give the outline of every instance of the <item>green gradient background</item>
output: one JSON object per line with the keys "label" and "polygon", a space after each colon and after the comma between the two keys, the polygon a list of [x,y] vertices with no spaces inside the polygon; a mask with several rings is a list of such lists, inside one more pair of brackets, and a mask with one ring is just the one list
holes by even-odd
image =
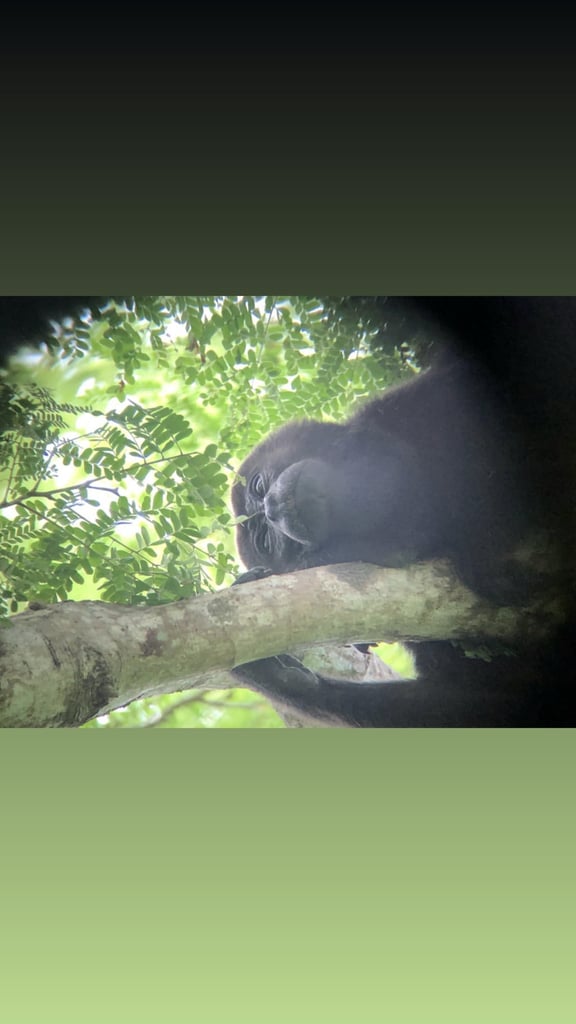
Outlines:
{"label": "green gradient background", "polygon": [[3,877],[1,954],[3,1019],[12,1022],[201,1021],[207,1024],[310,1021],[412,1024],[568,1024],[574,1020],[574,734],[569,731],[445,731],[317,732],[279,733],[3,733],[0,769],[4,782]]}
{"label": "green gradient background", "polygon": [[[9,1024],[181,1023],[250,1024],[571,1024],[575,1014],[575,818],[576,738],[573,731],[146,732],[5,732],[0,734],[3,824],[0,846],[0,1015]],[[240,292],[448,294],[574,293],[574,95],[571,65],[533,52],[490,59],[481,51],[394,57],[296,61],[279,80],[274,53],[261,66],[253,54],[234,63],[223,53],[188,61],[155,54],[111,65],[72,48],[26,70],[20,60],[0,64],[3,132],[12,131],[3,158],[5,204],[0,242],[2,292],[94,294]]]}

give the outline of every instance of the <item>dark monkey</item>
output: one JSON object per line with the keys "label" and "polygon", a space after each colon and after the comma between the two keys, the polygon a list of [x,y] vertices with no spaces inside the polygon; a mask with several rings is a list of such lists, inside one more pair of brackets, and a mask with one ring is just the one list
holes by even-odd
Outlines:
{"label": "dark monkey", "polygon": [[[525,341],[534,342],[542,326],[538,302],[501,300],[430,300],[430,310],[461,335],[474,315],[496,345],[482,361],[467,352],[374,399],[343,424],[302,421],[286,425],[259,444],[242,464],[231,495],[235,514],[249,517],[237,529],[238,551],[245,566],[281,573],[324,564],[361,560],[395,568],[435,557],[448,557],[465,585],[496,603],[521,601],[534,580],[512,560],[515,546],[535,530],[548,529],[557,548],[563,545],[567,511],[566,485],[573,487],[573,473],[555,434],[565,421],[561,381],[550,406],[547,392],[534,410],[529,373],[521,370],[512,381],[500,345],[515,339],[518,320]],[[564,692],[566,664],[572,665],[572,631],[512,656],[497,653],[490,662],[467,658],[447,642],[413,645],[420,678],[417,682],[360,684],[331,680],[307,671],[294,657],[282,656],[240,666],[233,672],[240,681],[268,695],[281,707],[295,710],[314,723],[369,726],[568,725],[574,719],[569,692]],[[551,323],[541,338],[536,365],[546,364]],[[561,325],[573,325],[574,307],[569,303],[560,312]],[[537,355],[516,344],[514,357]],[[559,671],[563,676],[559,689],[552,676]]]}
{"label": "dark monkey", "polygon": [[[573,586],[576,527],[576,301],[572,299],[488,299],[426,298],[408,303],[411,324],[421,316],[457,344],[462,354],[371,401],[344,424],[294,422],[264,440],[244,462],[232,498],[236,514],[250,516],[238,530],[238,548],[245,565],[279,573],[329,563],[359,560],[400,567],[422,559],[447,556],[467,586],[499,603],[523,599],[527,585],[508,555],[532,529],[546,528],[565,576],[567,623],[550,641],[510,655],[496,654],[490,662],[468,658],[448,642],[422,643],[414,647],[420,677],[416,682],[360,684],[329,680],[308,671],[296,660],[285,655],[240,666],[233,673],[241,681],[315,722],[351,726],[573,725],[574,631]],[[95,313],[108,302],[104,297],[47,297],[0,298],[0,347],[2,356],[22,343],[46,337],[49,321],[79,316],[85,308]],[[376,297],[370,303],[384,307],[389,300]]]}
{"label": "dark monkey", "polygon": [[376,398],[344,423],[304,421],[286,424],[257,446],[244,462],[231,495],[235,513],[250,517],[237,531],[238,551],[247,568],[262,564],[274,572],[285,572],[324,564],[360,560],[387,566],[404,566],[423,559],[448,556],[466,581],[488,571],[487,560],[493,563],[507,548],[519,522],[526,517],[521,450],[512,460],[487,387],[482,387],[466,365],[458,363],[424,373]]}

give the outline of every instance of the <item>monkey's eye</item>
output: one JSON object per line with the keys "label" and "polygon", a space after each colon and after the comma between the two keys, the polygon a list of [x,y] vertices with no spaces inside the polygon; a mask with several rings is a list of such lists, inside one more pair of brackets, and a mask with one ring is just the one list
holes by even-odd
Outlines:
{"label": "monkey's eye", "polygon": [[260,473],[256,473],[252,478],[250,482],[250,490],[254,495],[260,499],[264,499],[266,495],[266,484],[264,478]]}

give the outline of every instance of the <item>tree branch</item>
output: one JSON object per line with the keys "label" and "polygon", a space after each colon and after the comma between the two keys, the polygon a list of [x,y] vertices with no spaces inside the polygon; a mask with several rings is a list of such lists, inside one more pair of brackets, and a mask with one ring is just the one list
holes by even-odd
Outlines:
{"label": "tree branch", "polygon": [[285,652],[299,654],[309,646],[385,640],[497,640],[506,644],[527,643],[544,637],[563,619],[561,598],[547,597],[525,608],[495,608],[460,585],[443,562],[415,565],[403,571],[363,564],[328,566],[275,577],[159,607],[127,607],[97,602],[65,602],[15,616],[0,634],[0,726],[73,726],[139,698],[194,688],[230,688],[229,669],[245,663]]}

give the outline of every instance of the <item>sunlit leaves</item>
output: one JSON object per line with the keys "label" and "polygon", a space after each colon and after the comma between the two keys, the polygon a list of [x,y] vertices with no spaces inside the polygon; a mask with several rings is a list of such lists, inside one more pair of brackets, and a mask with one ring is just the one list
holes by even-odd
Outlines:
{"label": "sunlit leaves", "polygon": [[[227,499],[234,464],[275,425],[290,419],[308,417],[337,418],[388,381],[386,372],[365,346],[364,327],[329,316],[320,300],[313,297],[175,297],[110,301],[100,317],[84,318],[60,332],[64,361],[51,366],[49,381],[74,379],[86,400],[85,406],[63,402],[32,379],[11,388],[3,383],[3,432],[0,438],[0,503],[6,515],[2,522],[4,602],[12,605],[30,599],[53,600],[71,594],[81,581],[96,583],[103,598],[127,602],[162,601],[225,581],[233,563],[232,531]],[[99,381],[110,376],[110,366],[117,367],[117,384],[103,389]]]}
{"label": "sunlit leaves", "polygon": [[[27,602],[95,598],[123,604],[156,604],[190,597],[208,588],[229,584],[235,572],[234,527],[227,498],[235,469],[251,447],[282,422],[303,417],[337,419],[399,374],[401,364],[392,357],[375,358],[366,343],[372,325],[333,315],[319,298],[276,296],[162,296],[111,301],[99,315],[87,316],[59,330],[60,354],[38,359],[32,372],[21,362],[13,384],[0,377],[0,615],[21,610]],[[232,709],[238,698],[230,694],[219,705],[201,700],[185,701],[163,719],[164,702],[175,698],[159,698],[152,712],[144,706],[120,714],[143,725],[159,714],[163,726],[186,722],[234,727],[246,712]],[[253,714],[275,717],[264,701]]]}
{"label": "sunlit leaves", "polygon": [[[125,603],[155,603],[192,595],[211,583],[221,583],[232,567],[231,553],[216,543],[208,554],[202,541],[230,521],[226,503],[228,478],[216,445],[209,445],[206,453],[189,450],[193,442],[192,424],[181,414],[159,405],[146,409],[131,401],[118,411],[94,417],[94,430],[80,435],[55,435],[53,424],[64,430],[65,422],[54,399],[49,399],[50,420],[44,414],[45,392],[33,388],[19,405],[30,419],[50,423],[51,430],[43,429],[43,443],[31,446],[14,431],[4,435],[4,462],[0,477],[0,493],[5,514],[0,523],[3,556],[0,567],[3,579],[1,598],[6,609],[28,599],[47,601],[67,598],[74,587],[92,578],[104,599]],[[58,468],[60,473],[57,485],[54,478]],[[61,483],[67,474],[70,483]]]}

